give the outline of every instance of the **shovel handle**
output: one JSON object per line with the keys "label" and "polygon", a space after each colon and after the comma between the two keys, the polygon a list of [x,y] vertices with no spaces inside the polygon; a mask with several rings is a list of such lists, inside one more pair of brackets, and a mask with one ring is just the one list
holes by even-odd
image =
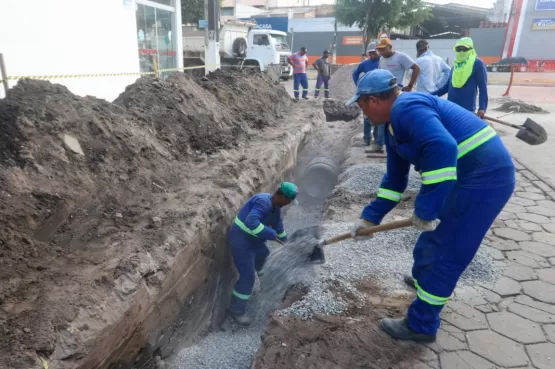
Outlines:
{"label": "shovel handle", "polygon": [[522,127],[518,125],[509,123],[498,119],[487,116],[482,117],[486,120],[496,123],[504,125],[517,129],[521,129]]}
{"label": "shovel handle", "polygon": [[[384,231],[392,230],[412,226],[412,219],[403,219],[405,220],[396,221],[388,223],[362,229],[357,232],[357,236],[368,236],[372,234]],[[327,245],[346,240],[351,238],[351,233],[349,232],[328,239],[324,241],[324,245]]]}

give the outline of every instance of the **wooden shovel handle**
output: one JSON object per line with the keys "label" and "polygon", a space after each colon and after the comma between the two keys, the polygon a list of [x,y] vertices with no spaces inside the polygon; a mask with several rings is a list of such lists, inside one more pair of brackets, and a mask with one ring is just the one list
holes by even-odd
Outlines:
{"label": "wooden shovel handle", "polygon": [[[375,233],[412,226],[412,219],[403,219],[405,220],[396,221],[388,223],[366,228],[362,229],[357,232],[357,236],[368,236]],[[328,239],[324,241],[324,245],[329,245],[341,241],[346,240],[351,238],[351,233],[349,232]]]}
{"label": "wooden shovel handle", "polygon": [[483,118],[492,122],[508,126],[514,128],[518,129],[522,128],[521,126],[514,124],[509,123],[505,121],[504,121],[494,118],[488,116],[484,116]]}

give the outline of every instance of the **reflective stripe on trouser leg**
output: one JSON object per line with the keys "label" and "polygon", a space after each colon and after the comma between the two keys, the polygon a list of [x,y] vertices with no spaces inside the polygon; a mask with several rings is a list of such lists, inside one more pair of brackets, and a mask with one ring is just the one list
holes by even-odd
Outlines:
{"label": "reflective stripe on trouser leg", "polygon": [[387,199],[396,202],[400,202],[402,198],[402,193],[387,189],[383,188],[379,188],[378,191],[377,197]]}
{"label": "reflective stripe on trouser leg", "polygon": [[299,89],[301,77],[301,74],[299,73],[295,73],[294,76],[294,97],[297,98],[299,97]]}
{"label": "reflective stripe on trouser leg", "polygon": [[231,247],[232,254],[234,263],[239,274],[239,278],[235,284],[231,300],[230,311],[235,314],[241,314],[245,313],[248,300],[252,292],[255,280],[255,256],[253,244],[245,243],[234,243]]}
{"label": "reflective stripe on trouser leg", "polygon": [[[460,188],[456,185],[445,201],[438,218],[442,221],[435,231],[421,233],[414,249],[414,265],[412,273],[419,286],[418,296],[412,303],[408,311],[408,324],[410,329],[416,332],[435,336],[440,325],[440,313],[445,304],[446,300],[453,292],[460,277],[474,257],[486,233],[511,196],[514,186],[514,182],[502,187],[490,189]],[[493,172],[491,176],[504,176],[498,170]],[[514,168],[507,167],[507,172],[514,171]],[[487,176],[481,180],[488,180]]]}

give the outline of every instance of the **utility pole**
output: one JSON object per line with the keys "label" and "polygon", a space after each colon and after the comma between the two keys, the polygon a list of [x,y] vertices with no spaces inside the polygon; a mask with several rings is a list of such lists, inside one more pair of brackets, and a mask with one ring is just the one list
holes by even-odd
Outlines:
{"label": "utility pole", "polygon": [[219,41],[219,7],[218,0],[204,0],[205,8],[205,16],[207,19],[208,26],[205,33],[205,74],[220,68]]}
{"label": "utility pole", "polygon": [[334,35],[333,44],[332,59],[332,63],[335,64],[336,64],[337,52],[337,21],[335,17],[334,19]]}

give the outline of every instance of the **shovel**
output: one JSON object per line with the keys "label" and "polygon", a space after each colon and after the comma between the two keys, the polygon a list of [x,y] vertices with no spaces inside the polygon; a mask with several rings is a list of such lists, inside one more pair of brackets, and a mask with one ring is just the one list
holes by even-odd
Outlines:
{"label": "shovel", "polygon": [[533,120],[529,118],[521,125],[512,124],[501,120],[486,116],[484,116],[484,119],[492,122],[508,126],[519,130],[517,131],[516,137],[530,145],[539,145],[543,143],[547,140],[547,134],[544,128]]}
{"label": "shovel", "polygon": [[[325,256],[323,246],[328,245],[352,238],[350,231],[327,239],[320,239],[321,227],[316,226],[297,231],[291,236],[290,243],[295,242],[310,242],[313,248],[308,258],[309,261],[315,264],[321,264],[325,263]],[[402,228],[404,228],[412,226],[412,219],[403,219],[405,220],[396,221],[359,230],[356,236],[368,236],[380,232]],[[313,238],[306,238],[306,236],[310,236]]]}

